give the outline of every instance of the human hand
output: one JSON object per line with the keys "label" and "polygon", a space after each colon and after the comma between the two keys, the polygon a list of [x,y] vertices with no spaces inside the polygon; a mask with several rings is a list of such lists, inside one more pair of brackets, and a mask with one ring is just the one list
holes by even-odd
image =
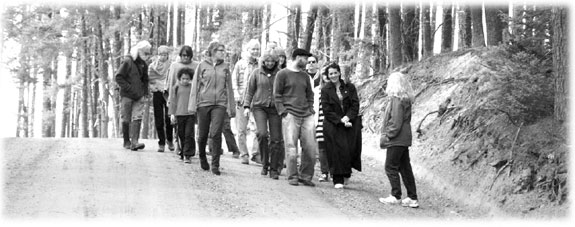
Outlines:
{"label": "human hand", "polygon": [[343,118],[342,116],[341,122],[345,124],[345,123],[349,122],[350,119],[346,116],[344,116]]}
{"label": "human hand", "polygon": [[176,119],[175,115],[170,115],[170,119],[173,126],[174,125],[176,124]]}
{"label": "human hand", "polygon": [[249,117],[250,112],[250,108],[245,108],[243,114],[244,112],[244,115]]}
{"label": "human hand", "polygon": [[351,122],[347,122],[343,124],[345,125],[344,126],[349,128],[352,127],[352,123]]}

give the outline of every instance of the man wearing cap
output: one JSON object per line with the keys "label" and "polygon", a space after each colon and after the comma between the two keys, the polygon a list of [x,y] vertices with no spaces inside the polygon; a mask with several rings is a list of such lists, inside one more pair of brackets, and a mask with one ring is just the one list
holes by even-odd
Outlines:
{"label": "man wearing cap", "polygon": [[[277,73],[273,88],[276,109],[282,118],[282,129],[286,158],[285,157],[288,184],[296,186],[301,183],[307,186],[316,186],[312,181],[316,159],[317,147],[315,140],[314,129],[313,90],[310,78],[305,69],[309,56],[313,56],[307,50],[297,48],[291,54],[292,61],[287,68],[281,70]],[[297,149],[298,139],[301,143],[301,164],[298,169],[297,163],[298,155]]]}

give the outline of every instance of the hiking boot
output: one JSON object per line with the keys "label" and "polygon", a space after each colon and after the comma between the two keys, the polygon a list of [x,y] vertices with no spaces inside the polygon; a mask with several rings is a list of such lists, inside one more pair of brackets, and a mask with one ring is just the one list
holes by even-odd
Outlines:
{"label": "hiking boot", "polygon": [[220,175],[221,173],[219,169],[220,168],[214,167],[212,167],[211,170],[212,173],[216,175]]}
{"label": "hiking boot", "polygon": [[268,173],[268,169],[266,168],[262,168],[261,175],[267,175]]}
{"label": "hiking boot", "polygon": [[277,171],[273,171],[272,169],[269,174],[270,178],[277,180],[279,179],[279,175]]}
{"label": "hiking boot", "polygon": [[319,182],[327,182],[329,181],[329,177],[328,174],[324,173],[320,175],[318,179]]}
{"label": "hiking boot", "polygon": [[140,129],[141,125],[141,120],[134,120],[131,122],[130,129],[130,133],[131,145],[130,149],[133,151],[137,151],[139,149],[143,149],[145,148],[145,144],[141,143],[138,142],[139,138]]}
{"label": "hiking boot", "polygon": [[123,147],[126,149],[131,149],[130,134],[130,122],[122,122],[122,126],[123,142]]}
{"label": "hiking boot", "polygon": [[191,160],[190,156],[185,156],[184,159],[184,163],[191,164]]}
{"label": "hiking boot", "polygon": [[125,149],[131,149],[131,142],[129,141],[124,141],[123,146]]}
{"label": "hiking boot", "polygon": [[313,182],[301,179],[299,179],[298,182],[304,184],[302,185],[314,187],[315,185]]}
{"label": "hiking boot", "polygon": [[397,204],[400,202],[397,198],[391,195],[385,198],[379,198],[379,200],[381,203],[388,204],[392,205]]}
{"label": "hiking boot", "polygon": [[247,157],[242,157],[242,159],[241,163],[244,164],[248,165],[249,163],[249,161]]}
{"label": "hiking boot", "polygon": [[168,148],[170,151],[174,151],[175,149],[174,145],[172,141],[167,141]]}
{"label": "hiking boot", "polygon": [[209,170],[210,168],[210,167],[206,159],[200,159],[200,164],[202,169],[205,170]]}
{"label": "hiking boot", "polygon": [[136,144],[132,144],[130,148],[132,151],[136,151],[140,149],[144,149],[145,148],[145,144],[141,143],[134,143]]}
{"label": "hiking boot", "polygon": [[159,152],[164,152],[165,148],[165,145],[160,145],[158,150],[156,151]]}
{"label": "hiking boot", "polygon": [[419,206],[418,201],[416,200],[412,200],[412,199],[408,197],[402,200],[401,201],[401,205],[405,207],[418,208]]}

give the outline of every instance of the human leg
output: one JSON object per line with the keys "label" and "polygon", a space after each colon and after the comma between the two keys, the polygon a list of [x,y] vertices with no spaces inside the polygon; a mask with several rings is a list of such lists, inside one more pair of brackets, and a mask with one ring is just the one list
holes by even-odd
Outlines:
{"label": "human leg", "polygon": [[418,200],[417,197],[415,179],[414,181],[414,176],[410,162],[409,151],[408,147],[404,147],[404,149],[402,157],[400,161],[400,173],[405,187],[407,192],[407,196],[413,200]]}
{"label": "human leg", "polygon": [[277,179],[283,168],[283,164],[285,156],[282,134],[282,126],[281,119],[276,110],[275,107],[270,107],[268,112],[268,116],[270,141],[269,149],[270,157],[270,178]]}
{"label": "human leg", "polygon": [[121,97],[121,110],[120,114],[122,125],[123,143],[123,147],[127,149],[131,149],[130,132],[130,127],[132,110],[133,100],[129,98],[125,97]]}
{"label": "human leg", "polygon": [[243,111],[243,107],[236,106],[236,114],[235,119],[237,135],[237,144],[240,152],[240,156],[242,159],[247,161],[249,158],[248,147],[247,149],[246,138],[247,128],[248,118],[244,115]]}
{"label": "human leg", "polygon": [[317,144],[315,140],[315,122],[312,114],[311,115],[303,118],[300,130],[300,134],[299,138],[301,142],[302,147],[300,171],[300,179],[307,181],[311,181],[313,177],[316,160],[317,152]]}
{"label": "human leg", "polygon": [[211,139],[212,143],[211,144],[212,146],[210,150],[212,151],[212,164],[211,169],[212,173],[217,174],[215,175],[220,175],[219,167],[220,165],[220,158],[222,151],[221,147],[222,141],[222,133],[223,123],[225,118],[226,108],[221,106],[212,106],[209,116],[211,119],[211,123],[209,127],[209,135],[208,135]]}
{"label": "human leg", "polygon": [[268,114],[264,108],[254,107],[252,113],[253,111],[253,116],[256,123],[257,133],[256,131],[256,136],[258,144],[260,150],[262,166],[263,166],[262,171],[262,175],[267,175],[268,170],[270,165],[269,152],[269,142],[268,119]]}
{"label": "human leg", "polygon": [[286,172],[287,180],[293,185],[297,185],[298,179],[299,179],[297,167],[297,144],[299,136],[299,126],[296,117],[293,115],[288,113],[287,115],[282,118],[282,131],[284,143],[285,152]]}
{"label": "human leg", "polygon": [[400,162],[403,150],[401,147],[394,146],[392,147],[388,147],[386,152],[385,169],[386,174],[390,182],[391,190],[391,195],[397,199],[401,199],[401,188],[399,172],[400,166]]}
{"label": "human leg", "polygon": [[200,107],[197,109],[198,125],[198,151],[201,167],[204,170],[208,170],[210,167],[207,161],[206,152],[206,147],[208,138],[211,119],[209,116],[210,107]]}
{"label": "human leg", "polygon": [[135,151],[139,149],[143,149],[145,148],[145,144],[141,143],[138,142],[139,138],[141,123],[143,117],[144,107],[145,103],[144,105],[145,98],[143,97],[138,100],[134,101],[132,107],[132,120],[130,128],[131,148],[131,150]]}
{"label": "human leg", "polygon": [[158,92],[153,92],[152,103],[153,103],[153,107],[154,121],[157,134],[159,140],[158,143],[159,147],[158,152],[163,152],[166,140],[166,131],[164,127],[165,121],[165,102],[162,91],[156,91]]}
{"label": "human leg", "polygon": [[231,126],[231,121],[227,113],[225,115],[223,129],[223,135],[226,142],[227,147],[228,151],[233,153],[233,157],[235,158],[239,158],[240,152],[233,133]]}

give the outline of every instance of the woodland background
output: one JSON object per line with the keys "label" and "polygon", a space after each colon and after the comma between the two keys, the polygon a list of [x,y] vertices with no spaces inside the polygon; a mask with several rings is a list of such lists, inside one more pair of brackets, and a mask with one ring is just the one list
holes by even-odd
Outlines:
{"label": "woodland background", "polygon": [[[7,128],[17,137],[119,137],[119,92],[113,78],[123,56],[128,53],[131,46],[140,40],[149,40],[154,46],[165,45],[173,47],[173,61],[179,46],[188,45],[193,47],[196,61],[211,40],[217,39],[226,45],[229,60],[233,65],[242,54],[242,45],[251,39],[259,39],[264,51],[272,41],[289,54],[292,49],[298,47],[305,48],[320,57],[320,61],[337,61],[344,66],[344,74],[354,81],[366,80],[387,76],[391,70],[402,70],[403,65],[416,63],[438,54],[473,48],[497,46],[516,53],[521,52],[534,57],[540,65],[553,72],[553,105],[543,105],[537,114],[550,115],[562,122],[566,120],[567,97],[567,35],[568,5],[552,5],[541,2],[509,1],[490,2],[424,1],[383,2],[382,1],[252,1],[246,4],[222,1],[173,1],[140,3],[116,1],[97,3],[30,3],[5,5],[2,10],[2,63],[8,72],[14,83],[3,86],[17,86],[17,106],[5,105],[4,109],[17,109],[16,128]],[[154,138],[153,115],[151,106],[145,115],[142,138]]]}

